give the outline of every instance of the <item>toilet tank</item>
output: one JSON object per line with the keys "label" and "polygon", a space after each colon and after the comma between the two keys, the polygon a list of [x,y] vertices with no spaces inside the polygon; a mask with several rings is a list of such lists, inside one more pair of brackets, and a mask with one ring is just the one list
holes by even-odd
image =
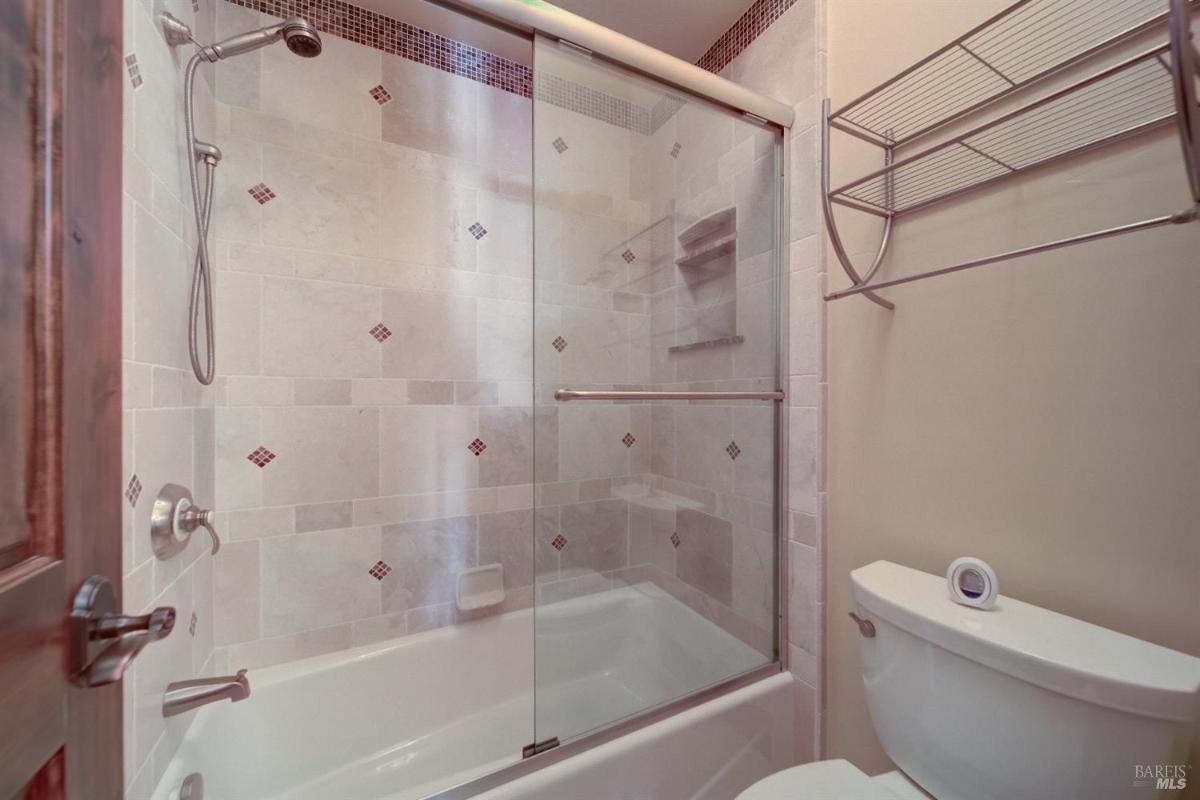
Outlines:
{"label": "toilet tank", "polygon": [[1176,792],[1155,793],[1156,779],[1146,775],[1144,767],[1162,767],[1158,775],[1186,776],[1194,784],[1200,777],[1170,768],[1186,764],[1190,735],[1200,707],[1200,659],[1155,645],[1003,596],[987,611],[952,603],[945,578],[880,560],[850,573],[858,615],[874,624],[875,636],[860,636],[864,686],[871,717],[883,748],[894,762],[936,800],[1119,800],[1178,796]]}

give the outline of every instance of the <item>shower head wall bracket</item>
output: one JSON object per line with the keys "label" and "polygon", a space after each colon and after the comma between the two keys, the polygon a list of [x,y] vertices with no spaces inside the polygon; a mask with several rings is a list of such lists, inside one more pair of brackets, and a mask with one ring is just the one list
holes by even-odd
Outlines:
{"label": "shower head wall bracket", "polygon": [[161,25],[165,40],[173,47],[194,43],[194,39],[190,27],[169,12],[163,12],[160,16]]}

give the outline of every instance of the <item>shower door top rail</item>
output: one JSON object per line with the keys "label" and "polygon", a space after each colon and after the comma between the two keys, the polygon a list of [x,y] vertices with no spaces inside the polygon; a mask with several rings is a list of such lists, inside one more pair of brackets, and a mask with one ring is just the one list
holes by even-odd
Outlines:
{"label": "shower door top rail", "polygon": [[564,402],[575,400],[622,400],[626,401],[645,400],[745,400],[782,401],[786,394],[782,391],[745,392],[735,391],[615,391],[558,389],[554,396],[557,401]]}
{"label": "shower door top rail", "polygon": [[541,0],[433,0],[439,4],[492,20],[526,33],[540,33],[598,55],[662,82],[670,84],[716,103],[784,128],[791,128],[795,113],[790,106],[746,88],[695,65]]}

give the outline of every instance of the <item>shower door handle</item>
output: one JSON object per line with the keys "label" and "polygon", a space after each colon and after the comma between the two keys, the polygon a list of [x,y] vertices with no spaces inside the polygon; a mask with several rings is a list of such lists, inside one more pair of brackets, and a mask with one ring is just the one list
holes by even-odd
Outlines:
{"label": "shower door handle", "polygon": [[623,400],[627,401],[640,400],[741,400],[780,401],[786,398],[782,390],[759,392],[717,391],[605,391],[558,389],[554,396],[557,401],[562,402],[577,400]]}

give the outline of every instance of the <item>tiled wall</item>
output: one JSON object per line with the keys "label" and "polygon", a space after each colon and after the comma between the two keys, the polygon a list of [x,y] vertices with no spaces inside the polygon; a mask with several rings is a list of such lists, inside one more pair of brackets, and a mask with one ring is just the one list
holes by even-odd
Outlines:
{"label": "tiled wall", "polygon": [[[593,93],[619,94],[639,108],[671,108],[657,117],[655,130],[564,109],[539,93],[535,108],[536,304],[535,337],[539,407],[558,416],[558,437],[537,439],[537,462],[557,459],[560,481],[584,480],[559,509],[563,522],[589,499],[614,497],[627,506],[627,573],[613,578],[656,582],[688,606],[770,655],[773,600],[772,495],[773,411],[766,403],[735,406],[677,403],[553,403],[549,391],[559,386],[588,389],[757,388],[774,386],[772,219],[754,204],[774,191],[770,133],[701,103],[686,103],[657,87],[550,46],[538,50],[538,86],[546,75]],[[709,212],[732,208],[740,215],[736,281],[692,281],[676,265],[678,233]],[[671,354],[668,348],[694,340],[696,299],[717,285],[737,301],[737,329],[746,335],[741,345]],[[547,497],[554,487],[544,486],[539,505],[555,505]],[[582,578],[603,589],[607,584],[590,573]]]}
{"label": "tiled wall", "polygon": [[818,204],[819,132],[817,124],[824,87],[823,5],[820,0],[759,0],[734,29],[754,32],[747,41],[732,29],[727,41],[736,43],[732,58],[719,74],[794,107],[796,117],[787,145],[790,151],[790,270],[788,335],[790,360],[788,384],[790,402],[789,461],[789,644],[791,670],[797,678],[797,709],[801,733],[797,757],[802,762],[819,757],[824,707],[822,687],[824,589],[822,572],[827,488],[823,457],[824,399],[829,395],[824,354],[824,306],[821,295],[825,280]]}
{"label": "tiled wall", "polygon": [[[507,609],[554,599],[659,575],[687,602],[766,651],[770,648],[769,503],[740,497],[733,483],[761,492],[770,463],[770,415],[762,410],[578,405],[561,408],[544,400],[556,385],[646,386],[706,378],[727,381],[763,376],[772,362],[697,354],[654,366],[675,334],[652,334],[654,300],[674,296],[673,228],[692,211],[674,213],[668,226],[652,225],[651,212],[665,216],[677,193],[732,205],[740,186],[747,221],[745,253],[760,257],[739,273],[747,326],[770,319],[762,231],[752,235],[751,172],[761,168],[762,137],[734,142],[734,122],[718,115],[716,139],[705,140],[712,110],[689,117],[678,99],[662,94],[637,103],[588,88],[586,75],[567,73],[568,94],[539,100],[537,155],[540,160],[538,303],[533,302],[530,100],[442,70],[329,36],[321,58],[301,62],[279,47],[218,65],[218,137],[223,149],[213,252],[218,265],[217,503],[229,543],[216,564],[215,642],[237,667],[269,664],[453,623],[455,578],[466,567],[500,562],[506,572]],[[216,20],[221,37],[267,22],[256,11],[221,3]],[[692,177],[726,153],[719,190]],[[686,514],[663,516],[663,499],[688,496]],[[690,430],[729,437],[694,444]],[[535,350],[540,404],[532,404]]]}
{"label": "tiled wall", "polygon": [[[128,77],[125,92],[123,219],[124,483],[124,576],[123,603],[126,613],[141,613],[154,606],[169,605],[177,609],[177,626],[169,638],[148,647],[125,675],[125,774],[129,798],[147,798],[180,742],[192,715],[163,719],[160,709],[166,684],[213,672],[212,558],[206,553],[206,536],[197,536],[184,554],[167,562],[152,555],[149,531],[150,509],[162,485],[173,482],[191,487],[199,504],[210,507],[214,500],[213,432],[214,426],[213,392],[201,388],[190,372],[186,341],[186,305],[195,237],[187,186],[187,168],[182,141],[182,62],[163,41],[154,14],[166,9],[191,25],[201,40],[213,36],[213,0],[158,0],[154,3],[125,0],[125,53]],[[196,109],[201,136],[212,135],[214,110],[210,71],[202,69],[196,85]]]}
{"label": "tiled wall", "polygon": [[[772,614],[772,415],[768,405],[561,405],[549,400],[553,387],[773,389],[770,198],[774,178],[769,132],[663,92],[628,91],[569,67],[537,101],[538,129],[531,147],[531,95],[432,62],[326,35],[321,57],[303,61],[277,46],[200,70],[200,132],[221,144],[211,251],[216,269],[217,383],[200,391],[187,369],[183,307],[192,252],[178,132],[180,66],[155,29],[148,4],[130,2],[130,86],[126,184],[127,252],[127,607],[174,603],[191,630],[139,662],[141,677],[127,683],[131,796],[144,796],[167,764],[190,717],[164,723],[158,712],[165,683],[201,672],[268,665],[474,618],[453,604],[456,574],[469,566],[503,563],[508,600],[492,613],[644,580],[655,581],[693,608],[769,655]],[[216,506],[225,547],[214,561],[198,543],[180,561],[160,562],[148,555],[148,515],[153,493],[167,480],[193,486],[200,504]],[[674,264],[677,233],[702,215],[735,208],[739,222],[735,277],[706,288],[684,279]],[[166,4],[208,41],[270,23],[271,18],[241,3]],[[667,348],[695,340],[703,309],[713,300],[734,312],[740,345],[673,354]],[[534,279],[531,163],[539,163],[537,283]]]}
{"label": "tiled wall", "polygon": [[[228,543],[215,565],[215,643],[236,667],[260,666],[410,633],[455,621],[455,578],[464,567],[502,562],[510,609],[532,599],[531,320],[529,98],[326,33],[321,57],[302,61],[279,46],[217,65],[218,138],[226,155],[220,167],[213,252],[218,266],[217,321],[216,497]],[[218,5],[218,37],[270,23],[272,18],[228,2]]]}

